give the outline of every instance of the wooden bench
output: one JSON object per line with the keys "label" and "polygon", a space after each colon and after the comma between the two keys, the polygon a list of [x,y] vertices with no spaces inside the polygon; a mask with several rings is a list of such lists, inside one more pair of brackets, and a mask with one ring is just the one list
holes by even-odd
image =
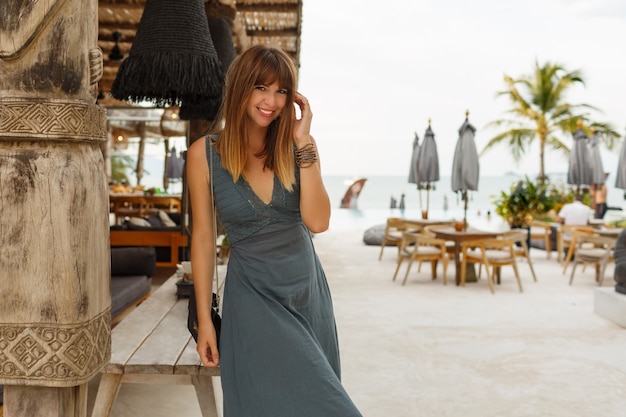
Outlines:
{"label": "wooden bench", "polygon": [[[184,298],[179,299],[176,294],[176,283],[178,279],[175,275],[170,278],[145,301],[121,321],[112,331],[112,349],[111,360],[103,372],[93,408],[92,417],[104,417],[109,416],[122,383],[161,384],[185,384],[194,386],[203,417],[216,417],[222,415],[222,397],[220,384],[213,385],[213,377],[219,377],[220,369],[201,366],[195,342],[186,327],[188,306],[188,299]],[[220,270],[221,276],[225,276],[224,272]]]}
{"label": "wooden bench", "polygon": [[175,267],[179,262],[179,249],[188,247],[188,237],[182,234],[179,228],[176,230],[169,231],[149,230],[110,230],[110,245],[113,247],[138,246],[170,247],[170,262],[157,262],[157,267]]}

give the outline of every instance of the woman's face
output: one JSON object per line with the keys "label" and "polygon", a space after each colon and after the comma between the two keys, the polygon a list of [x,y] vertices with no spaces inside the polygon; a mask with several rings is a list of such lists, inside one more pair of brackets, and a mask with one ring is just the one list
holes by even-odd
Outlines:
{"label": "woman's face", "polygon": [[280,87],[277,81],[270,85],[256,85],[253,90],[248,100],[246,110],[248,118],[251,122],[259,127],[268,127],[281,113],[287,103],[287,98],[288,94],[287,90]]}

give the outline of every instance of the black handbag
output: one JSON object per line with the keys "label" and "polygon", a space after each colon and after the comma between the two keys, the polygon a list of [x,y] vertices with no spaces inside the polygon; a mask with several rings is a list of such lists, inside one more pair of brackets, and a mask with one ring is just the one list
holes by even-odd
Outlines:
{"label": "black handbag", "polygon": [[[198,336],[197,304],[195,294],[195,289],[192,288],[189,295],[188,314],[187,327],[195,341],[197,342]],[[216,332],[217,342],[219,348],[221,326],[220,305],[220,297],[217,292],[213,292],[212,296],[211,315],[211,319]],[[214,261],[215,289],[219,292],[220,285],[219,281],[218,268],[217,251],[214,254]],[[206,137],[209,152],[210,166],[212,179],[213,177],[212,173],[213,167],[212,155],[213,151],[212,146],[209,141],[211,140],[209,136]],[[213,227],[214,233],[217,233],[217,224],[215,212],[214,211],[213,222]],[[211,187],[210,188],[212,200],[214,203],[213,186],[213,182],[211,178]]]}
{"label": "black handbag", "polygon": [[[195,294],[193,288],[189,297],[187,326],[193,338],[197,343],[198,335],[198,329],[197,306]],[[219,295],[213,292],[212,297],[211,319],[216,332],[218,347],[219,347],[221,324],[221,317],[219,313]]]}

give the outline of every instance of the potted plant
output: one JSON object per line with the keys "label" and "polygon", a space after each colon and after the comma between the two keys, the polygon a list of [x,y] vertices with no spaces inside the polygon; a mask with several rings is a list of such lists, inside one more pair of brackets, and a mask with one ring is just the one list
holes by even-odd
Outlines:
{"label": "potted plant", "polygon": [[526,177],[511,185],[510,189],[501,191],[500,195],[494,200],[495,212],[508,222],[511,228],[524,228],[529,229],[533,218],[544,215],[554,208],[554,195],[548,182],[540,181],[536,183],[532,182],[528,177]]}

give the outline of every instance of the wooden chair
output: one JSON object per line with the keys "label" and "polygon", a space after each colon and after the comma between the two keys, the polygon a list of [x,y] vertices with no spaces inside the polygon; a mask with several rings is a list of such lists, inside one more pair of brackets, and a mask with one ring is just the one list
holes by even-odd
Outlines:
{"label": "wooden chair", "polygon": [[443,268],[443,285],[447,284],[446,274],[449,257],[447,253],[444,241],[418,232],[403,232],[400,245],[400,249],[397,266],[392,280],[395,280],[399,270],[404,260],[408,260],[409,262],[402,284],[405,285],[409,272],[414,261],[427,261],[431,262],[432,274],[432,279],[436,280],[436,269],[438,261],[442,260]]}
{"label": "wooden chair", "polygon": [[402,232],[406,230],[406,226],[403,219],[395,217],[391,217],[386,220],[386,225],[381,244],[381,248],[379,256],[379,260],[381,260],[385,246],[388,244],[395,244],[398,248],[398,254],[400,254],[400,244],[402,240]]}
{"label": "wooden chair", "polygon": [[569,239],[567,254],[564,262],[563,273],[564,274],[576,251],[577,242],[578,238],[582,235],[589,235],[593,234],[595,229],[591,227],[585,226],[575,226],[570,229],[571,231],[570,237],[565,240]]}
{"label": "wooden chair", "polygon": [[526,239],[527,235],[527,231],[524,229],[514,229],[504,233],[503,238],[512,239],[515,243],[514,250],[515,256],[521,258],[525,258],[528,264],[532,274],[534,282],[537,282],[537,280],[532,261],[530,257]]}
{"label": "wooden chair", "polygon": [[[434,230],[441,228],[447,229],[451,227],[452,223],[448,224],[436,225],[433,225],[425,226],[422,231],[424,234],[432,237],[436,237]],[[454,253],[455,242],[451,241],[445,240],[445,244],[448,254],[450,254]]]}
{"label": "wooden chair", "polygon": [[149,198],[148,202],[153,202],[153,207],[157,209],[161,209],[167,212],[182,212],[182,204],[180,198],[172,197],[159,197],[159,198],[151,200]]}
{"label": "wooden chair", "polygon": [[567,256],[569,255],[569,248],[572,247],[572,243],[573,233],[575,229],[582,230],[593,230],[593,228],[588,226],[578,225],[560,225],[557,231],[557,260],[560,264],[563,260],[563,257],[566,247],[568,251]]}
{"label": "wooden chair", "polygon": [[113,209],[116,219],[116,224],[119,218],[127,217],[142,217],[148,214],[151,207],[146,198],[139,196],[127,196],[122,198],[118,196],[115,200],[115,203]]}
{"label": "wooden chair", "polygon": [[494,292],[494,279],[500,268],[508,265],[512,266],[514,271],[520,292],[523,292],[522,284],[518,272],[515,251],[515,243],[514,239],[508,238],[491,238],[461,242],[462,258],[462,264],[460,284],[461,286],[465,285],[467,263],[476,263],[484,265],[487,273],[489,288],[493,295]]}
{"label": "wooden chair", "polygon": [[547,259],[551,259],[552,246],[551,231],[552,225],[550,222],[540,221],[535,220],[531,222],[530,229],[530,240],[543,240],[544,242]]}
{"label": "wooden chair", "polygon": [[569,284],[572,285],[576,267],[580,263],[591,263],[595,264],[596,276],[596,281],[600,287],[602,284],[604,275],[607,264],[613,257],[613,253],[616,243],[616,238],[604,236],[586,235],[579,235],[576,239],[576,254],[573,261],[574,262]]}

